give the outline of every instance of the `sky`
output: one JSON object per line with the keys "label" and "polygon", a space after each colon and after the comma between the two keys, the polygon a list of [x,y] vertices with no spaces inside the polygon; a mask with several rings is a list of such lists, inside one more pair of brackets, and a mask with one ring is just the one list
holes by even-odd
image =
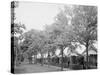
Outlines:
{"label": "sky", "polygon": [[43,3],[29,2],[19,2],[19,6],[15,9],[16,16],[15,14],[16,18],[16,22],[22,22],[20,23],[25,24],[26,28],[27,31],[31,29],[43,30],[44,26],[45,25],[49,25],[53,23],[54,21],[54,17],[59,13],[61,8],[63,8],[63,5],[59,4],[47,3]]}

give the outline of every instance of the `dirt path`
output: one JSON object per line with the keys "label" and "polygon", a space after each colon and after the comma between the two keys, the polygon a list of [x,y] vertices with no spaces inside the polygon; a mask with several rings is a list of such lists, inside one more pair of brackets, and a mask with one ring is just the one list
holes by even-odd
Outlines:
{"label": "dirt path", "polygon": [[[16,67],[15,72],[16,73],[36,73],[43,72],[47,72],[60,71],[61,68],[60,67],[52,66],[47,67],[49,66],[47,65],[41,66],[40,64],[22,64],[18,67]],[[66,68],[66,70],[67,70],[67,69]]]}

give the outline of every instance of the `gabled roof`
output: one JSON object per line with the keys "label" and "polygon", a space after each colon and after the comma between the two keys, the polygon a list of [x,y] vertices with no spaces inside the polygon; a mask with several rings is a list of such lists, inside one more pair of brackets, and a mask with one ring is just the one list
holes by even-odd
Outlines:
{"label": "gabled roof", "polygon": [[[93,50],[89,50],[88,52],[89,56],[91,54],[97,54],[97,52]],[[86,51],[85,50],[82,54],[82,55],[86,55]]]}

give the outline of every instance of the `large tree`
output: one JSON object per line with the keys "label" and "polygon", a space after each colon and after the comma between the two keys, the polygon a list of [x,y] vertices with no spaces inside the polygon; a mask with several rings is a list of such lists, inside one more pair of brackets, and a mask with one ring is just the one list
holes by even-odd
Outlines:
{"label": "large tree", "polygon": [[86,63],[86,68],[89,68],[88,59],[88,50],[92,47],[94,47],[90,45],[93,45],[97,40],[97,7],[93,6],[78,6],[78,7],[74,9],[75,16],[74,17],[72,21],[72,23],[75,28],[74,30],[75,30],[76,37],[77,41],[84,45],[86,48],[86,59],[87,65]]}
{"label": "large tree", "polygon": [[57,49],[57,47],[60,48],[61,52],[60,50],[62,56],[61,61],[61,70],[63,70],[63,57],[64,53],[63,53],[65,48],[69,46],[70,44],[71,46],[71,41],[73,41],[72,34],[72,29],[73,27],[69,25],[68,20],[69,22],[68,16],[67,18],[65,14],[62,10],[55,18],[55,24],[54,22],[51,26],[47,26],[46,29],[49,34],[49,38],[51,39],[52,43],[50,43],[56,46]]}
{"label": "large tree", "polygon": [[86,59],[87,65],[86,63],[86,68],[88,68],[88,50],[92,49],[91,48],[97,52],[96,50],[97,50],[94,46],[93,44],[97,41],[97,7],[95,6],[86,6],[78,5],[74,5],[69,7],[67,6],[65,6],[65,8],[64,12],[70,19],[70,26],[71,24],[73,28],[72,30],[73,32],[71,33],[74,33],[73,37],[74,41],[79,43],[85,46],[86,48]]}
{"label": "large tree", "polygon": [[21,38],[15,35],[21,35],[23,33],[23,29],[25,29],[25,26],[23,24],[19,23],[15,23],[16,18],[15,15],[15,13],[16,15],[15,10],[18,6],[18,2],[16,1],[12,1],[11,4],[11,64],[12,72],[14,72],[14,69],[15,63],[20,61],[18,57],[19,57],[20,53],[20,47],[18,43]]}

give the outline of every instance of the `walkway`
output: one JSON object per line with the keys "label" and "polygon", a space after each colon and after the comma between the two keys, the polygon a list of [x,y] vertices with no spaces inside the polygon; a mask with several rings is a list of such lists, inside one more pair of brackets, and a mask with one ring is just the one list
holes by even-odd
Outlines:
{"label": "walkway", "polygon": [[[19,74],[20,73],[36,73],[43,72],[47,72],[60,71],[61,69],[61,67],[52,66],[50,65],[51,66],[45,65],[41,66],[40,64],[21,64],[20,66],[16,67],[15,72],[15,73]],[[70,70],[65,68],[64,68],[64,70]]]}

